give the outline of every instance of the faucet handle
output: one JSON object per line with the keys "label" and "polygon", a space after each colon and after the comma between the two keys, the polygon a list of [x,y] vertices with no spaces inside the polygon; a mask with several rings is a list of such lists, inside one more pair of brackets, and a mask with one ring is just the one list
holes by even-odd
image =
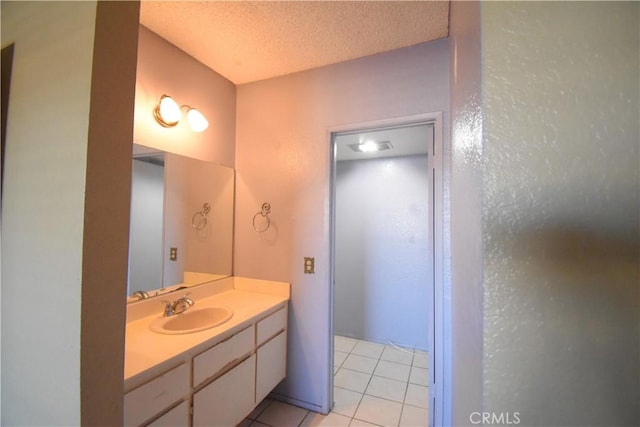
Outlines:
{"label": "faucet handle", "polygon": [[194,305],[195,303],[192,299],[187,296],[191,294],[190,292],[186,293],[176,301],[181,301],[185,303],[190,306]]}
{"label": "faucet handle", "polygon": [[162,315],[166,317],[174,314],[173,305],[170,301],[166,300],[162,300],[161,303],[165,305],[164,310],[164,314]]}

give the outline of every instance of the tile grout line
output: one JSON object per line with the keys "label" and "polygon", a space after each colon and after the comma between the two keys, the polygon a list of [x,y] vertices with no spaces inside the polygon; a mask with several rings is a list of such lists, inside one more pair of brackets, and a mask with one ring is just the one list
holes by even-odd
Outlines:
{"label": "tile grout line", "polygon": [[[375,371],[381,359],[382,355],[384,351],[384,347],[383,349],[378,357],[376,361],[376,363],[371,374],[370,375],[369,380],[362,394],[362,396],[355,411],[354,412],[354,416],[352,417],[352,421],[354,419],[365,395],[370,396],[372,395],[365,394],[374,376]],[[363,421],[371,423],[370,422],[370,421],[363,420]]]}
{"label": "tile grout line", "polygon": [[[373,376],[373,371],[370,375],[369,373],[369,379],[361,394],[361,396],[350,420],[349,425],[353,422],[364,397],[367,389],[370,383]],[[355,349],[357,345],[361,340],[356,340],[356,342],[353,346],[349,354],[350,356],[352,353],[353,349]],[[374,372],[376,367],[377,367],[378,361],[376,361],[376,365],[374,367]]]}
{"label": "tile grout line", "polygon": [[[409,375],[406,381],[401,381],[396,378],[389,378],[381,376],[376,377],[383,378],[405,383],[405,389],[402,403],[394,400],[367,394],[366,392],[375,374],[376,369],[382,360],[382,356],[386,348],[394,348],[394,346],[390,346],[378,343],[371,343],[383,346],[383,348],[379,356],[375,358],[376,363],[371,374],[354,369],[350,369],[343,366],[349,356],[353,354],[362,357],[373,359],[373,357],[366,356],[354,353],[353,352],[359,342],[369,343],[368,341],[356,340],[347,355],[347,356],[337,370],[343,369],[351,370],[369,375],[369,380],[362,393],[353,415],[350,419],[349,426],[356,420],[371,423],[370,421],[362,420],[355,417],[365,395],[378,398],[384,400],[401,404],[400,415],[398,421],[398,426],[400,425],[405,409],[405,405],[419,409],[428,410],[422,407],[405,403],[409,388],[407,387],[411,384],[424,387],[423,385],[411,382],[411,376],[414,367],[424,369],[429,369],[420,367],[414,365],[416,353],[416,349],[412,349],[410,363],[406,364],[398,361],[384,359],[385,361],[402,365],[409,367]],[[356,391],[337,386],[345,390],[356,392]],[[337,371],[333,374],[335,378]]]}
{"label": "tile grout line", "polygon": [[[351,425],[354,419],[356,413],[364,396],[364,392],[362,392],[360,398],[352,415],[350,418],[349,422],[349,426]],[[348,357],[352,354],[352,351],[356,346],[359,341],[360,340],[356,340],[356,342],[354,343],[340,367],[338,371],[341,369],[343,369],[342,366],[346,361]],[[334,373],[334,380],[335,376],[338,372]],[[334,382],[334,388],[336,387],[335,384],[335,380]],[[347,390],[352,391],[354,390],[344,389]]]}
{"label": "tile grout line", "polygon": [[[351,424],[357,413],[360,406],[365,395],[366,390],[368,387],[372,377],[373,377],[373,374],[370,374],[369,380],[364,388],[364,389],[361,394],[361,396],[357,404],[350,421],[349,424]],[[352,351],[356,347],[358,342],[360,342],[360,340],[358,340],[354,345],[352,349]],[[377,367],[377,363],[376,361],[376,365]],[[375,372],[375,368],[374,366],[374,370]]]}

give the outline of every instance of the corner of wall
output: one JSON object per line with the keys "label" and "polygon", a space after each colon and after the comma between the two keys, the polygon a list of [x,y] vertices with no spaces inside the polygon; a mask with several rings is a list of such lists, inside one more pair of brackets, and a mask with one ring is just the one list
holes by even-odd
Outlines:
{"label": "corner of wall", "polygon": [[449,189],[449,205],[450,257],[449,272],[450,298],[445,298],[449,305],[444,309],[449,315],[445,327],[450,326],[450,330],[445,329],[445,345],[449,350],[450,360],[446,360],[445,384],[450,384],[450,388],[444,390],[445,402],[443,425],[471,425],[470,415],[474,412],[481,412],[483,408],[483,293],[482,189],[483,129],[480,34],[480,20],[481,6],[479,2],[451,2],[449,32],[451,51],[451,134]]}
{"label": "corner of wall", "polygon": [[81,425],[118,425],[122,423],[122,400],[124,361],[124,334],[126,318],[125,298],[126,294],[128,253],[129,203],[131,183],[131,142],[133,135],[133,110],[135,89],[139,2],[99,2],[96,13],[88,139],[82,265],[82,279],[80,368],[81,394]]}

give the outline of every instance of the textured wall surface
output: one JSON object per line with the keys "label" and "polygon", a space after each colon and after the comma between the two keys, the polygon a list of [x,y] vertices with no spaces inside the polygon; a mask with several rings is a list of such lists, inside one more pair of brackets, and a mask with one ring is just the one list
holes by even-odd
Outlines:
{"label": "textured wall surface", "polygon": [[639,396],[639,201],[639,5],[635,3],[482,3],[483,90],[485,119],[484,158],[484,206],[483,210],[485,287],[484,368],[486,410],[497,412],[519,412],[522,425],[640,425]]}
{"label": "textured wall surface", "polygon": [[445,346],[452,359],[444,360],[446,384],[451,387],[443,389],[445,407],[443,424],[459,426],[471,424],[469,417],[471,413],[482,410],[482,373],[483,287],[482,202],[482,123],[480,27],[480,2],[451,2],[450,17],[451,76],[451,137],[449,186],[445,185],[450,202],[450,296],[445,298],[445,314],[450,307],[450,316],[445,322],[445,327],[450,323],[451,331],[445,330]]}
{"label": "textured wall surface", "polygon": [[[329,261],[330,140],[329,129],[348,124],[440,111],[444,112],[444,121],[448,121],[448,43],[442,40],[384,54],[238,87],[236,166],[237,171],[234,270],[236,275],[291,282],[292,301],[290,315],[288,377],[280,391],[315,408],[328,405],[326,392],[331,371],[328,353],[330,310]],[[267,233],[255,233],[250,222],[264,201],[272,204],[271,227]],[[306,255],[315,257],[316,274],[308,275],[303,274],[303,259]],[[449,137],[445,128],[444,139]]]}
{"label": "textured wall surface", "polygon": [[[429,171],[426,156],[414,156],[378,159],[336,162],[336,245],[334,309],[334,328],[335,334],[384,343],[390,341],[397,345],[427,349],[431,315],[425,303],[429,296],[428,260],[431,250],[428,232]],[[430,138],[425,131],[425,145]]]}

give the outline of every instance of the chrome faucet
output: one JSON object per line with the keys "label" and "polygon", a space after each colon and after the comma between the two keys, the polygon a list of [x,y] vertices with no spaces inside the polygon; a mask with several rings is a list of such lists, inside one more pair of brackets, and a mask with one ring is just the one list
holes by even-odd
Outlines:
{"label": "chrome faucet", "polygon": [[161,302],[165,305],[164,312],[164,316],[166,317],[182,313],[195,304],[195,302],[187,296],[189,294],[186,294],[174,301],[173,303],[165,300]]}
{"label": "chrome faucet", "polygon": [[149,297],[148,293],[144,291],[136,291],[130,296],[135,297],[137,297],[139,301],[140,300],[148,299]]}

